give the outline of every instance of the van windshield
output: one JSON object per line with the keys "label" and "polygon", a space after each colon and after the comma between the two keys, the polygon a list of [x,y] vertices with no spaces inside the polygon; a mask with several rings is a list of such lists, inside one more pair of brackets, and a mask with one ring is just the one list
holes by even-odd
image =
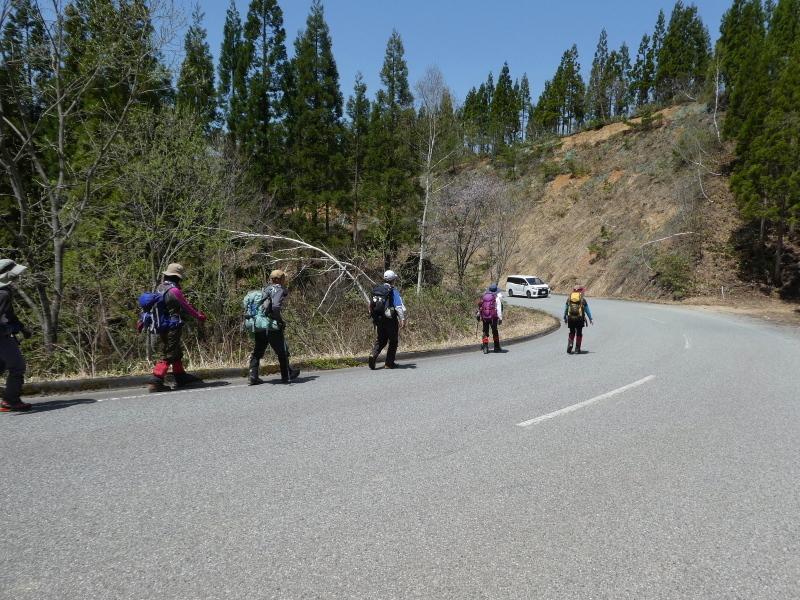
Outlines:
{"label": "van windshield", "polygon": [[530,278],[526,278],[529,285],[538,285],[542,284],[542,280],[538,278],[534,277],[528,277]]}

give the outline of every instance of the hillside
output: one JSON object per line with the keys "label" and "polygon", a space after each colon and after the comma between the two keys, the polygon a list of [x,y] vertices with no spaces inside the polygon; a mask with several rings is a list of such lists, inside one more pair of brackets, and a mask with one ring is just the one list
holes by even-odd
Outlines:
{"label": "hillside", "polygon": [[763,284],[764,264],[753,264],[750,249],[754,238],[753,228],[742,221],[727,183],[733,157],[727,147],[718,141],[713,116],[704,105],[690,104],[662,110],[648,125],[636,119],[631,124],[619,123],[530,148],[519,170],[524,205],[518,249],[505,272],[539,275],[561,294],[577,283],[585,285],[593,296],[722,305],[730,307],[753,306],[795,314],[794,305],[785,306],[778,298],[796,301],[797,273],[790,267],[796,263],[796,240],[789,240],[785,260],[788,284],[778,291]]}

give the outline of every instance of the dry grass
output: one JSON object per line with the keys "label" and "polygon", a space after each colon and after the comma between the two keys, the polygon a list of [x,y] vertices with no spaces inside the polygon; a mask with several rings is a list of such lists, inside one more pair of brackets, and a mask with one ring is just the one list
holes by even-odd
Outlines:
{"label": "dry grass", "polygon": [[[320,362],[366,357],[375,342],[375,333],[362,298],[343,290],[333,295],[331,303],[320,308],[318,304],[319,289],[295,290],[283,311],[287,324],[286,337],[291,353],[291,360],[296,363]],[[403,294],[408,311],[408,326],[400,335],[399,352],[419,351],[457,347],[480,343],[480,337],[476,336],[475,314],[478,294],[436,290],[427,291],[420,299],[410,292]],[[227,333],[216,346],[203,336],[203,328],[190,321],[184,333],[185,363],[187,370],[196,371],[247,367],[253,344],[245,331],[232,319]],[[540,332],[558,323],[556,319],[540,311],[506,305],[504,323],[500,331],[502,340]],[[152,369],[152,364],[140,359],[117,371],[91,374],[77,373],[56,376],[58,380],[72,380],[90,377],[108,377],[148,374]],[[28,382],[54,381],[52,373],[38,373],[32,368],[27,377]],[[269,349],[261,364],[267,367],[278,365],[274,354]]]}

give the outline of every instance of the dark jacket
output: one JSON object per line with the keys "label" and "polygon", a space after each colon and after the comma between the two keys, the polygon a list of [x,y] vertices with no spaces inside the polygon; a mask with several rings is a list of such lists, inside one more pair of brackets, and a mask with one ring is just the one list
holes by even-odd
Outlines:
{"label": "dark jacket", "polygon": [[15,314],[12,301],[12,289],[8,286],[4,286],[0,288],[0,333],[17,333],[22,329],[22,324]]}

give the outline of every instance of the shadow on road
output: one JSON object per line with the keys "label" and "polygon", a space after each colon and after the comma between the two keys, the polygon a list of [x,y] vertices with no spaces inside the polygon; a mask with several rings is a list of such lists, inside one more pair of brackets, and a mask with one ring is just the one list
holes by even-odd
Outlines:
{"label": "shadow on road", "polygon": [[188,385],[181,388],[175,387],[174,383],[171,383],[173,390],[203,389],[205,388],[222,387],[230,385],[231,383],[227,381],[215,381],[211,382],[206,382]]}
{"label": "shadow on road", "polygon": [[30,410],[26,411],[12,411],[5,414],[24,415],[28,415],[43,412],[67,408],[75,405],[88,404],[92,404],[98,401],[94,399],[70,399],[68,400],[56,400],[41,402],[33,402]]}
{"label": "shadow on road", "polygon": [[[291,380],[291,384],[298,384],[307,383],[318,379],[318,376],[301,376]],[[269,380],[266,382],[276,385],[283,385],[282,379],[274,379],[273,380]]]}

